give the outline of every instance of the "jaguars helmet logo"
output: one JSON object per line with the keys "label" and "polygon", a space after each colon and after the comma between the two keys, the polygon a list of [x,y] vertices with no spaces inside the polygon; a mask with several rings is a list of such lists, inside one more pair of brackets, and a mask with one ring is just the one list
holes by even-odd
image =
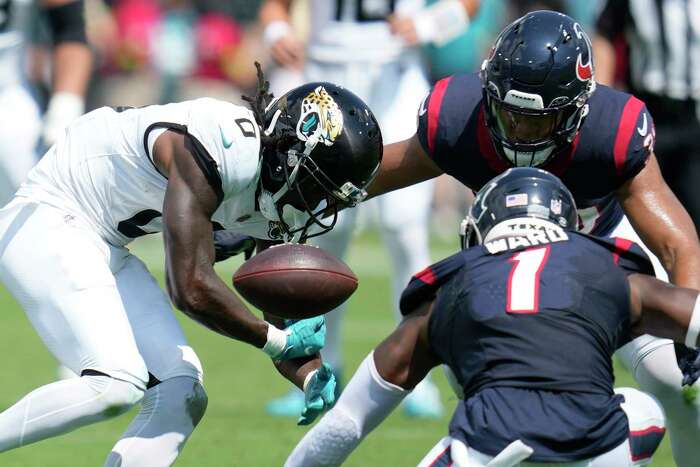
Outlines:
{"label": "jaguars helmet logo", "polygon": [[318,142],[320,142],[327,146],[331,146],[343,130],[343,117],[339,106],[323,86],[318,86],[303,99],[301,107],[301,115],[297,125],[296,131],[297,135],[302,141],[306,141],[313,137],[318,138]]}

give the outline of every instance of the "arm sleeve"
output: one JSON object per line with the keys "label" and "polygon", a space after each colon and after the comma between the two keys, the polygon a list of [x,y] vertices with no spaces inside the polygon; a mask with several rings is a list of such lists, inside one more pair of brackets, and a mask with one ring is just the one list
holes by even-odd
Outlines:
{"label": "arm sleeve", "polygon": [[385,381],[377,371],[372,352],[364,360],[343,391],[337,403],[304,437],[295,448],[285,463],[285,467],[304,467],[341,465],[367,434],[377,427],[393,410],[409,392],[402,388]]}

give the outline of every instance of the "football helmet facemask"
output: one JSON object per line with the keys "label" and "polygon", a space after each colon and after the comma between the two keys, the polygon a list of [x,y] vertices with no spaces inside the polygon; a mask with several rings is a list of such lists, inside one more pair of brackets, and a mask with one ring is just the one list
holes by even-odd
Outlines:
{"label": "football helmet facemask", "polygon": [[[337,219],[338,207],[353,207],[367,197],[366,188],[376,175],[382,158],[383,144],[379,126],[372,112],[362,100],[348,90],[327,82],[314,82],[297,87],[269,104],[265,110],[263,130],[265,137],[262,149],[261,193],[258,199],[261,212],[269,220],[278,222],[286,238],[302,241],[332,229]],[[310,235],[309,228],[315,225],[315,231]]]}
{"label": "football helmet facemask", "polygon": [[483,88],[486,122],[497,150],[512,165],[518,167],[536,167],[544,164],[573,141],[588,111],[587,101],[595,89],[594,70],[590,40],[579,24],[570,17],[554,11],[534,11],[516,20],[499,35],[488,58],[483,62],[480,74]]}
{"label": "football helmet facemask", "polygon": [[511,168],[490,181],[477,193],[466,217],[462,222],[460,228],[461,249],[480,244],[498,237],[527,234],[533,231],[558,229],[576,230],[578,218],[574,198],[559,178],[544,170],[533,168]]}

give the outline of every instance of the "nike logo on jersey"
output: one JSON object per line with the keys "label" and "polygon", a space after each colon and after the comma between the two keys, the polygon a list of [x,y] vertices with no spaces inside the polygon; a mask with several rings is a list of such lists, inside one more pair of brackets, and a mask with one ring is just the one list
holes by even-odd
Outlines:
{"label": "nike logo on jersey", "polygon": [[418,114],[419,117],[423,116],[427,111],[426,104],[429,96],[429,92],[424,98],[421,103]]}
{"label": "nike logo on jersey", "polygon": [[637,126],[637,131],[642,137],[646,136],[648,129],[647,122],[646,113],[643,113],[643,122],[641,128]]}
{"label": "nike logo on jersey", "polygon": [[227,149],[231,147],[233,143],[233,139],[227,139],[227,138],[220,124],[219,126],[220,132],[223,145],[225,149]]}

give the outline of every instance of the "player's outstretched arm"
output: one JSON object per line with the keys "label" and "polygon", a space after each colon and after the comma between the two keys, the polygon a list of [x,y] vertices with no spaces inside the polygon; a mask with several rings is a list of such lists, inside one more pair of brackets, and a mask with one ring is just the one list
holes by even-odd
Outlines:
{"label": "player's outstretched arm", "polygon": [[700,305],[698,301],[698,292],[692,289],[677,287],[645,274],[631,274],[628,278],[630,289],[630,300],[631,328],[633,337],[648,334],[671,339],[678,343],[683,343],[690,347],[698,347],[698,333],[700,329]]}
{"label": "player's outstretched arm", "polygon": [[285,463],[285,467],[303,467],[340,465],[369,433],[381,423],[410,391],[439,363],[428,347],[428,321],[432,303],[427,303],[407,317],[391,335],[366,357],[343,391],[337,403],[304,437],[295,448]]}
{"label": "player's outstretched arm", "polygon": [[192,154],[186,149],[185,136],[168,130],[159,137],[154,147],[154,158],[159,169],[168,179],[163,211],[167,283],[169,293],[176,307],[192,318],[211,329],[226,336],[247,342],[260,348],[266,343],[267,323],[256,318],[216,274],[213,269],[214,251],[212,236],[211,216],[219,204],[217,195],[196,163]]}
{"label": "player's outstretched arm", "polygon": [[367,190],[370,198],[376,196],[439,176],[444,172],[433,162],[423,149],[416,134],[407,140],[384,146],[383,156],[378,174]]}
{"label": "player's outstretched arm", "polygon": [[256,318],[218,276],[213,269],[214,252],[211,217],[221,201],[195,161],[188,136],[172,131],[167,131],[159,136],[154,146],[154,161],[158,169],[168,180],[163,209],[164,233],[166,256],[166,279],[169,293],[176,306],[192,318],[220,334],[255,345],[275,359],[290,359],[317,353],[325,342],[325,326],[322,318],[301,321],[284,330]]}
{"label": "player's outstretched arm", "polygon": [[652,153],[645,168],[618,190],[617,197],[630,221],[644,242],[661,261],[674,284],[700,290],[700,246],[696,230],[687,212],[664,181],[659,169],[656,158]]}

